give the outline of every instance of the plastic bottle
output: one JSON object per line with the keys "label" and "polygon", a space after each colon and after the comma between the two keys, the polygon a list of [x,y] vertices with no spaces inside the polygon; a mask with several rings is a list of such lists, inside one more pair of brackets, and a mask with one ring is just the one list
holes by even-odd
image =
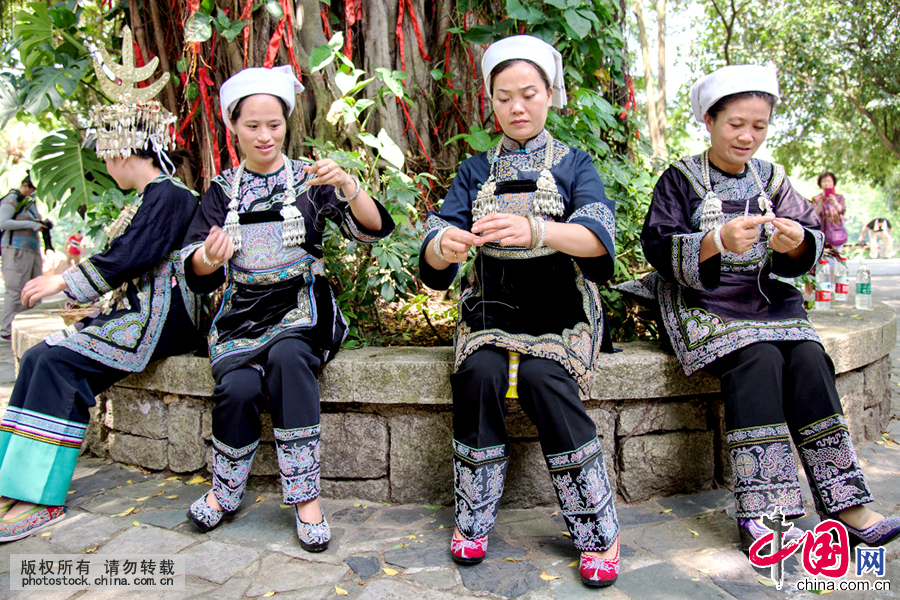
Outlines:
{"label": "plastic bottle", "polygon": [[855,302],[855,308],[859,310],[871,310],[872,306],[871,275],[868,267],[865,263],[861,261],[857,271]]}
{"label": "plastic bottle", "polygon": [[816,269],[816,288],[814,310],[828,310],[831,306],[832,288],[829,265],[826,259],[821,259]]}
{"label": "plastic bottle", "polygon": [[846,263],[846,258],[842,256],[835,266],[834,279],[835,283],[833,300],[836,302],[846,302],[849,298],[849,269]]}

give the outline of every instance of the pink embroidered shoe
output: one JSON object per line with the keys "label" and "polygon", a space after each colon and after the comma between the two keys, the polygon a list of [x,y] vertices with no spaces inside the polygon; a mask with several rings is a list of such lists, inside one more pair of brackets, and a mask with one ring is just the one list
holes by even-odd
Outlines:
{"label": "pink embroidered shoe", "polygon": [[451,538],[451,552],[453,560],[458,564],[465,565],[472,565],[477,564],[483,561],[485,557],[488,545],[488,538],[486,536],[472,540]]}
{"label": "pink embroidered shoe", "polygon": [[34,532],[60,520],[65,517],[65,508],[61,506],[37,506],[9,521],[0,521],[0,542],[10,542],[27,537]]}
{"label": "pink embroidered shoe", "polygon": [[585,585],[592,587],[605,587],[613,585],[617,579],[619,568],[619,548],[617,541],[615,557],[611,559],[605,559],[588,555],[587,553],[582,553],[580,559],[580,573],[582,581]]}

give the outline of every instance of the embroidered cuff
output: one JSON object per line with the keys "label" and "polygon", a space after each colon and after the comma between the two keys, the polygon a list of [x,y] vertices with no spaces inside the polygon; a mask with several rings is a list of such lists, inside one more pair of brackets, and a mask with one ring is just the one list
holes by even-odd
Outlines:
{"label": "embroidered cuff", "polygon": [[61,274],[67,286],[67,292],[75,301],[83,303],[92,302],[112,289],[90,262],[90,258],[78,263]]}
{"label": "embroidered cuff", "polygon": [[702,240],[708,232],[702,231],[696,233],[677,235],[672,236],[672,266],[674,276],[679,284],[699,290],[706,290],[713,289],[718,286],[719,269],[718,267],[721,263],[721,254],[709,259],[701,265],[700,258]]}
{"label": "embroidered cuff", "polygon": [[578,223],[587,227],[599,237],[611,254],[614,249],[606,244],[605,238],[608,238],[611,242],[615,240],[615,218],[613,212],[604,204],[600,202],[596,202],[579,208],[567,219],[567,223]]}
{"label": "embroidered cuff", "polygon": [[377,201],[375,201],[382,222],[382,226],[380,230],[374,232],[366,229],[361,225],[351,211],[349,204],[345,204],[341,207],[343,220],[340,228],[345,236],[357,242],[370,244],[378,241],[388,236],[395,229],[395,224],[392,218],[383,205]]}
{"label": "embroidered cuff", "polygon": [[459,264],[453,263],[444,270],[435,269],[428,264],[425,257],[426,253],[431,251],[431,242],[441,229],[451,227],[452,224],[434,214],[430,214],[425,223],[425,233],[419,256],[419,269],[422,282],[431,289],[438,290],[448,289],[453,282],[459,270]]}

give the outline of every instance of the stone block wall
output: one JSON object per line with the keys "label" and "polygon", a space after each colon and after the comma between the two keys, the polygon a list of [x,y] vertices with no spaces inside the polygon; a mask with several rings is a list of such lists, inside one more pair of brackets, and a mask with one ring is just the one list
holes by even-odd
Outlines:
{"label": "stone block wall", "polygon": [[[452,406],[449,382],[452,356],[449,348],[372,348],[341,352],[320,376],[322,420],[322,486],[325,497],[350,497],[373,501],[449,505],[452,501]],[[602,356],[589,397],[583,399],[588,413],[597,425],[611,479],[624,499],[632,502],[653,496],[698,491],[731,484],[730,462],[723,434],[724,417],[716,380],[702,373],[686,379],[674,357],[661,352],[655,343],[619,344],[624,352]],[[151,365],[144,373],[130,376],[98,397],[83,447],[84,451],[148,469],[186,473],[206,471],[211,463],[211,395],[213,386],[207,359],[181,355]],[[889,357],[897,336],[894,312],[882,304],[861,323],[832,314],[812,317],[838,369],[837,386],[855,443],[878,439],[890,416]],[[516,402],[511,401],[507,421],[512,455],[503,502],[506,507],[525,507],[556,502],[535,429]],[[17,356],[59,326],[59,319],[45,315],[16,319],[14,345]],[[270,415],[262,414],[262,440],[251,473],[277,485],[278,470]]]}

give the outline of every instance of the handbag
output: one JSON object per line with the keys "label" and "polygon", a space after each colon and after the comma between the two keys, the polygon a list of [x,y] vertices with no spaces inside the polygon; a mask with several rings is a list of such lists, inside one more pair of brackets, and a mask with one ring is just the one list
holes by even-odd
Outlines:
{"label": "handbag", "polygon": [[826,244],[833,247],[838,247],[846,243],[848,238],[847,232],[842,223],[832,223],[827,219],[825,219],[824,227],[825,239]]}

